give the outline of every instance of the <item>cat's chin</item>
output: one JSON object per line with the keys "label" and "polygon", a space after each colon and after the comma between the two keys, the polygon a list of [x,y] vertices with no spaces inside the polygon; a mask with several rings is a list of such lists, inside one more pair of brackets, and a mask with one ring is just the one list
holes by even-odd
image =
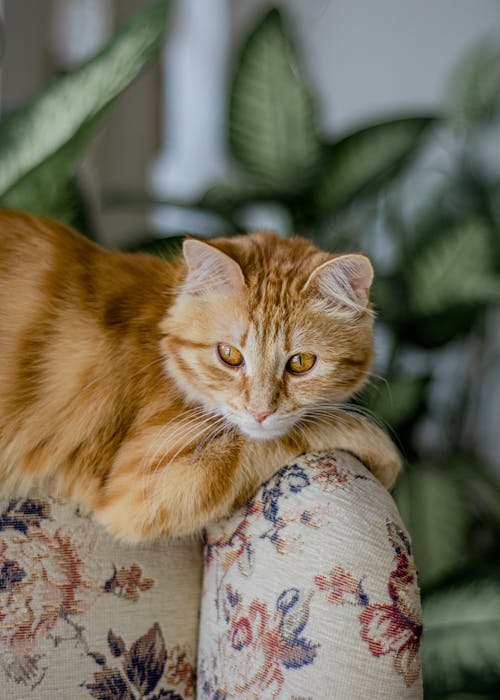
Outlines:
{"label": "cat's chin", "polygon": [[276,430],[272,431],[268,431],[262,430],[263,431],[248,429],[244,429],[240,427],[241,432],[245,435],[255,440],[265,441],[278,439],[284,436],[285,432]]}
{"label": "cat's chin", "polygon": [[237,426],[244,435],[253,439],[264,441],[278,439],[284,436],[288,431],[282,427],[278,428],[277,426],[269,427],[257,424],[256,425],[237,423]]}

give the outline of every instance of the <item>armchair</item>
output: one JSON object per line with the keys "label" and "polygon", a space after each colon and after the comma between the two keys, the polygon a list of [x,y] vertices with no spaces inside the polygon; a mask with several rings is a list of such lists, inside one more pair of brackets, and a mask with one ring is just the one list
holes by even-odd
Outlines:
{"label": "armchair", "polygon": [[305,453],[278,471],[238,513],[209,527],[202,542],[195,538],[128,545],[116,541],[73,505],[38,496],[0,502],[0,699],[15,699],[182,700],[196,697],[201,700],[338,699],[396,700],[422,698],[419,648],[422,631],[418,585],[409,539],[392,498],[358,460],[343,451]]}

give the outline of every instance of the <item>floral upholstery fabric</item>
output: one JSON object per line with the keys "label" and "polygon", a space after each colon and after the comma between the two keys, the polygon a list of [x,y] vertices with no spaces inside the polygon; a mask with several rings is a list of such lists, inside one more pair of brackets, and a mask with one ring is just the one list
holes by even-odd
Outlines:
{"label": "floral upholstery fabric", "polygon": [[345,453],[317,453],[304,454],[277,472],[241,511],[211,527],[207,533],[198,661],[198,698],[215,700],[283,698],[289,700],[329,698],[383,700],[422,697],[419,649],[422,630],[419,593],[410,543],[391,496],[357,460]]}
{"label": "floral upholstery fabric", "polygon": [[132,700],[137,698],[181,700],[195,696],[195,662],[201,577],[201,546],[194,541],[173,543],[159,542],[137,546],[129,546],[116,542],[90,519],[79,514],[75,507],[40,498],[4,500],[0,506],[0,699],[71,700],[75,699]]}
{"label": "floral upholstery fabric", "polygon": [[117,542],[72,505],[37,497],[0,501],[0,700],[67,700],[93,698],[100,700],[183,700],[195,697],[214,700],[286,698],[290,700],[422,698],[419,652],[422,629],[416,575],[409,541],[391,497],[357,460],[341,452],[304,454],[277,472],[242,510],[210,528],[206,535],[202,586],[203,546],[193,539],[130,546]]}

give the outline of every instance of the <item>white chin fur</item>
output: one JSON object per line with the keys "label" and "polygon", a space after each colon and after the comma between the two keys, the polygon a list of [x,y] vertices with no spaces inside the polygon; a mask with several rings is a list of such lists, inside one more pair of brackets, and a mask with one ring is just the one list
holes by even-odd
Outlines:
{"label": "white chin fur", "polygon": [[264,440],[276,439],[284,436],[290,429],[292,425],[270,425],[266,426],[265,424],[252,423],[248,421],[237,420],[233,419],[232,423],[235,423],[242,433],[253,439]]}
{"label": "white chin fur", "polygon": [[282,437],[287,431],[270,430],[249,428],[249,427],[244,428],[240,426],[241,431],[250,438],[260,440],[265,440],[276,439]]}

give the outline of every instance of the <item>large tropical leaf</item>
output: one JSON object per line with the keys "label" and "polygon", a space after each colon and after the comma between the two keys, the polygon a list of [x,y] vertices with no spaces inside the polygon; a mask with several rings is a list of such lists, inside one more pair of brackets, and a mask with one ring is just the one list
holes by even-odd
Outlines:
{"label": "large tropical leaf", "polygon": [[500,582],[496,580],[478,580],[426,596],[423,601],[424,634],[422,652],[422,662],[424,674],[424,682],[429,695],[464,690],[477,690],[490,687],[500,682]]}
{"label": "large tropical leaf", "polygon": [[495,540],[500,539],[500,479],[489,471],[483,464],[467,456],[458,455],[452,456],[453,468],[468,494],[469,501],[474,503],[474,507],[480,521],[488,522]]}
{"label": "large tropical leaf", "polygon": [[[0,206],[17,209],[26,210],[41,216],[49,216],[68,225],[74,226],[87,235],[94,236],[88,226],[83,229],[77,224],[81,224],[79,213],[88,207],[79,184],[78,177],[74,175],[78,159],[94,132],[95,124],[91,121],[87,126],[83,127],[62,147],[39,164],[25,175],[0,197]],[[0,123],[0,136],[2,131]]]}
{"label": "large tropical leaf", "polygon": [[448,92],[448,103],[451,116],[466,125],[474,125],[478,126],[489,121],[498,115],[500,107],[500,43],[497,35],[482,39],[472,47],[472,48],[457,65],[451,77]]}
{"label": "large tropical leaf", "polygon": [[411,117],[382,122],[352,133],[328,147],[323,173],[317,184],[314,196],[315,202],[320,212],[326,214],[345,206],[361,193],[380,185],[400,167],[422,142],[426,130],[436,121],[430,117]]}
{"label": "large tropical leaf", "polygon": [[74,70],[57,79],[30,104],[0,124],[0,205],[23,208],[41,214],[50,214],[59,208],[64,195],[65,184],[74,171],[78,159],[103,115],[114,100],[144,68],[160,44],[163,34],[170,0],[156,0],[133,18],[125,27],[121,29],[101,52]]}
{"label": "large tropical leaf", "polygon": [[218,183],[211,186],[203,195],[199,203],[201,207],[206,207],[215,211],[225,213],[231,213],[240,206],[245,205],[249,203],[266,201],[271,197],[267,187],[252,180],[241,180],[232,182]]}
{"label": "large tropical leaf", "polygon": [[403,519],[412,537],[414,552],[422,586],[433,584],[452,572],[464,563],[467,553],[467,538],[471,517],[460,483],[451,470],[444,470],[437,466],[419,465],[411,465],[405,469],[398,480],[394,495]]}
{"label": "large tropical leaf", "polygon": [[479,220],[475,220],[461,221],[429,242],[423,249],[417,252],[410,264],[409,277],[410,300],[414,311],[421,315],[439,314],[459,305],[470,306],[500,302],[500,277],[494,273],[491,240],[491,235],[485,224]]}
{"label": "large tropical leaf", "polygon": [[264,18],[247,40],[239,59],[232,87],[230,102],[229,127],[230,144],[233,155],[258,182],[279,192],[293,192],[303,189],[309,182],[317,167],[320,151],[316,134],[312,100],[284,28],[282,18],[278,10],[273,9]]}

